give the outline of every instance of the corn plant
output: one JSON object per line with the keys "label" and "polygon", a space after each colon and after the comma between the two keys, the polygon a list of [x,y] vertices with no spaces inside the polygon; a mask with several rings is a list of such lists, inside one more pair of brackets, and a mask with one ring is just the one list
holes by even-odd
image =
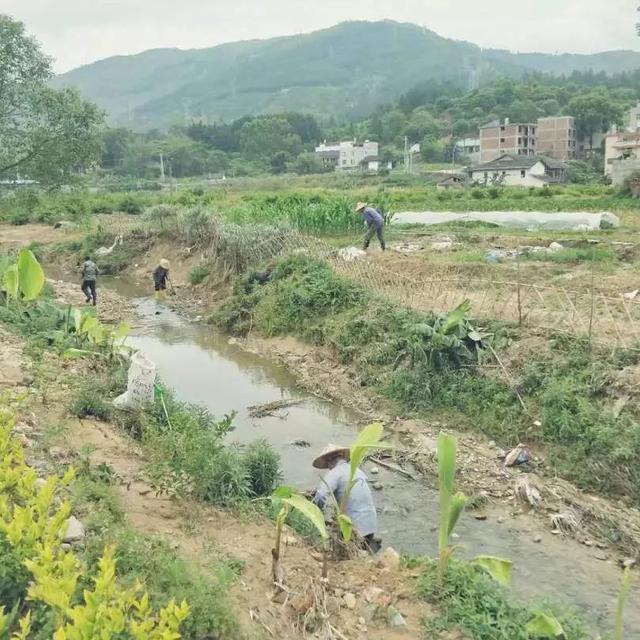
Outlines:
{"label": "corn plant", "polygon": [[16,262],[3,265],[3,269],[2,286],[6,292],[7,304],[11,301],[18,303],[21,301],[31,301],[36,299],[40,294],[44,285],[45,279],[43,270],[40,264],[32,252],[27,249],[22,249],[19,254]]}
{"label": "corn plant", "polygon": [[317,530],[323,542],[323,558],[322,577],[326,579],[328,571],[327,557],[328,543],[329,538],[323,514],[319,508],[291,487],[283,486],[275,490],[271,497],[273,504],[280,507],[276,518],[276,535],[275,542],[272,552],[272,580],[275,585],[283,585],[283,573],[281,565],[281,543],[283,527],[287,517],[293,508],[304,516]]}
{"label": "corn plant", "polygon": [[[438,577],[443,583],[450,558],[459,546],[449,546],[450,538],[467,502],[466,496],[460,492],[455,492],[455,481],[457,442],[456,438],[442,432],[438,439],[438,457],[440,508],[439,545]],[[486,571],[497,581],[506,585],[510,584],[512,563],[507,560],[490,556],[478,556],[471,562]]]}

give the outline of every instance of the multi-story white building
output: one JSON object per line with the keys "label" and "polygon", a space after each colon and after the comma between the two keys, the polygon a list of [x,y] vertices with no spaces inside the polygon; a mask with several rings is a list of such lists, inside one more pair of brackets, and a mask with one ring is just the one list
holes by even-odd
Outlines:
{"label": "multi-story white building", "polygon": [[366,140],[360,144],[356,140],[337,142],[329,142],[325,141],[316,147],[315,151],[320,157],[326,167],[335,167],[336,170],[351,170],[362,169],[370,171],[377,171],[379,167],[379,143]]}

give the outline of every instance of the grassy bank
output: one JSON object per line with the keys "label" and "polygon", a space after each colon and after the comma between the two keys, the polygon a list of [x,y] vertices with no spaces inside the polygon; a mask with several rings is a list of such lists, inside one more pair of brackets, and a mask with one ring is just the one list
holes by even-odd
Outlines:
{"label": "grassy bank", "polygon": [[251,329],[266,335],[293,335],[332,349],[340,361],[353,366],[362,385],[395,400],[404,411],[446,418],[453,424],[485,433],[506,447],[524,440],[543,448],[549,472],[558,474],[585,488],[612,495],[629,496],[636,504],[640,499],[640,472],[635,461],[640,453],[640,421],[632,404],[615,413],[608,391],[623,369],[638,364],[638,352],[589,350],[589,345],[578,339],[559,335],[539,344],[515,373],[516,381],[510,385],[500,376],[483,370],[480,363],[492,359],[488,345],[509,358],[510,342],[521,338],[514,329],[497,324],[474,331],[471,311],[446,319],[407,310],[370,294],[361,286],[336,276],[327,264],[301,257],[293,257],[273,263],[270,282],[260,286],[250,272],[236,281],[234,292],[213,320],[227,332],[242,335]]}

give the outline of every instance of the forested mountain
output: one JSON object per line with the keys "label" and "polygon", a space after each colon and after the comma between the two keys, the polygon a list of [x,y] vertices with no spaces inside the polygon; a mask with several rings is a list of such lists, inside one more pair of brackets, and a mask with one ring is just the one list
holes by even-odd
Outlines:
{"label": "forested mountain", "polygon": [[349,22],[309,34],[227,44],[200,50],[157,49],[136,55],[112,57],[71,71],[54,79],[54,86],[74,86],[108,112],[111,122],[140,130],[182,124],[187,120],[227,121],[246,115],[291,111],[304,112],[327,118],[333,116],[340,120],[365,116],[377,105],[391,102],[416,85],[429,80],[449,81],[464,90],[486,83],[500,75],[520,77],[532,71],[560,74],[582,71],[613,73],[640,68],[640,52],[620,51],[588,55],[513,54],[506,51],[481,49],[473,44],[447,39],[416,25],[386,21],[382,22]]}

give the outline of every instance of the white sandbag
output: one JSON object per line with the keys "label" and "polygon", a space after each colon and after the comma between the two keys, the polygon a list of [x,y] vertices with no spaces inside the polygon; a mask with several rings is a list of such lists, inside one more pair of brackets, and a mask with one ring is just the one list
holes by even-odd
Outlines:
{"label": "white sandbag", "polygon": [[137,407],[153,401],[154,397],[154,387],[156,375],[156,368],[154,363],[147,358],[141,352],[137,352],[132,355],[128,375],[127,391],[116,398],[113,401],[116,406]]}

